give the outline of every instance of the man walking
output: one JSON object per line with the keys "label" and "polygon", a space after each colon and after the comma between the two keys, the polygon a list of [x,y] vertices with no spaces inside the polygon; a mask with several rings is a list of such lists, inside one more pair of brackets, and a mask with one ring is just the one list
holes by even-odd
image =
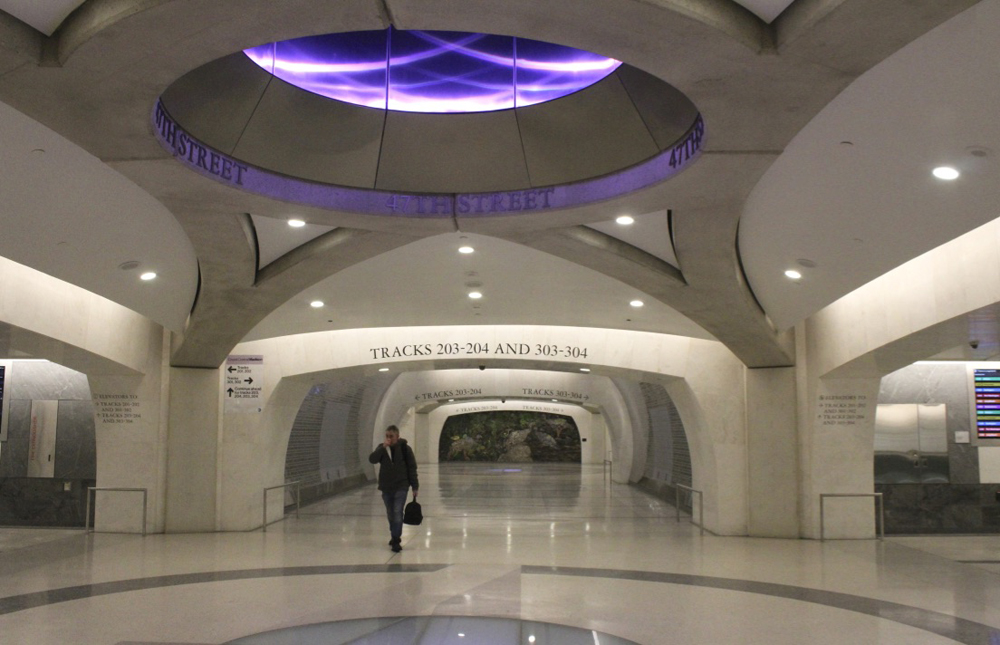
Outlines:
{"label": "man walking", "polygon": [[405,439],[400,439],[398,427],[391,425],[386,429],[384,442],[375,449],[369,457],[370,463],[380,465],[378,480],[378,488],[381,492],[386,509],[391,537],[389,544],[394,552],[402,551],[401,538],[404,510],[409,488],[413,489],[414,501],[417,497],[418,491],[417,465],[413,451],[408,445]]}

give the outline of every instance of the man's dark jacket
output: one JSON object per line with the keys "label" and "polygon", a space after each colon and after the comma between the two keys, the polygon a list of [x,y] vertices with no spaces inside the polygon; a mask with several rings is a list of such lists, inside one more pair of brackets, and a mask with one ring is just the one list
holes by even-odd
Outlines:
{"label": "man's dark jacket", "polygon": [[381,465],[378,480],[378,490],[385,492],[393,492],[403,488],[411,487],[416,491],[419,487],[417,472],[417,465],[413,451],[408,445],[406,439],[399,439],[392,449],[392,455],[391,459],[384,445],[379,445],[369,456],[370,463]]}

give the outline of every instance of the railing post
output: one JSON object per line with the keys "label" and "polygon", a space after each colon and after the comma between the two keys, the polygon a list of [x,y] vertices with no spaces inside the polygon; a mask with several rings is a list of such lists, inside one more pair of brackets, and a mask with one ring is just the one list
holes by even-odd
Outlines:
{"label": "railing post", "polygon": [[[702,491],[680,484],[675,484],[675,506],[677,514],[677,521],[680,522],[680,489],[688,491],[692,496],[692,514],[691,523],[700,528],[700,535],[704,536],[704,518],[703,514],[704,508],[704,499]],[[697,494],[699,498],[699,522],[694,522],[694,512],[693,495]]]}
{"label": "railing post", "polygon": [[267,517],[267,495],[268,491],[276,489],[283,489],[294,486],[296,491],[296,519],[300,517],[299,513],[301,504],[301,479],[293,482],[289,482],[285,484],[268,487],[263,488],[263,503],[262,532],[266,532],[268,524]]}

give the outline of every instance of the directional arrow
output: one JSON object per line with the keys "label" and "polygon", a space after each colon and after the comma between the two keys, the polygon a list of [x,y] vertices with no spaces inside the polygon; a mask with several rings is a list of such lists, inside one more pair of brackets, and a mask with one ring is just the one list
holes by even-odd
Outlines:
{"label": "directional arrow", "polygon": [[245,379],[245,381],[246,383],[251,384],[253,383],[253,379],[252,378],[249,378]]}
{"label": "directional arrow", "polygon": [[235,371],[238,369],[233,366],[229,366],[227,369],[228,372],[231,373]]}
{"label": "directional arrow", "polygon": [[234,390],[231,388],[230,387],[227,391],[229,395],[229,397],[232,397]]}

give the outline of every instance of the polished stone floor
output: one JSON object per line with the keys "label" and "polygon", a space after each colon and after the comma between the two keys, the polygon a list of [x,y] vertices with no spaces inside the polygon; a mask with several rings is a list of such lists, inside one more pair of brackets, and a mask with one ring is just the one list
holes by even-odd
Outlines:
{"label": "polished stone floor", "polygon": [[[1000,536],[891,538],[887,542],[780,540],[702,536],[689,522],[676,522],[673,507],[635,488],[606,482],[599,466],[421,466],[423,525],[405,528],[402,553],[391,552],[381,499],[371,485],[313,505],[262,532],[176,535],[87,535],[79,531],[0,529],[0,643],[125,645],[254,643],[527,643],[576,643],[708,644],[941,643],[1000,644]],[[493,623],[465,620],[476,617],[512,620]],[[399,634],[416,634],[419,638],[403,641]],[[494,624],[475,634],[474,625]]]}

